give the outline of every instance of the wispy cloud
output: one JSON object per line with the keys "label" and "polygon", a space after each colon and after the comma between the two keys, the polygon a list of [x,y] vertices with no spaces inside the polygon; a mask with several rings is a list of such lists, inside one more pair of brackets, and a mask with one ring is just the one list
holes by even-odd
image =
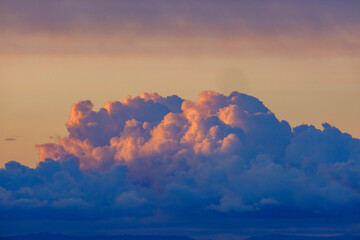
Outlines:
{"label": "wispy cloud", "polygon": [[9,138],[5,138],[2,140],[7,141],[17,141],[17,138],[11,137],[7,137]]}

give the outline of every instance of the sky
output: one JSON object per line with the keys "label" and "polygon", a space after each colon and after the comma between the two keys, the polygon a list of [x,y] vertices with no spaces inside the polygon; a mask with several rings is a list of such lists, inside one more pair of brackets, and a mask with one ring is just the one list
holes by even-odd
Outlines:
{"label": "sky", "polygon": [[[331,223],[335,233],[355,233],[359,223],[359,200],[360,76],[360,1],[307,0],[235,1],[204,0],[194,1],[134,1],[0,0],[0,168],[0,188],[1,210],[15,216],[7,225],[8,233],[29,232],[29,229],[67,232],[67,211],[74,211],[71,224],[82,225],[83,221],[116,232],[116,225],[127,223],[130,229],[161,228],[171,233],[178,217],[184,221],[176,227],[194,235],[201,234],[188,229],[193,225],[203,231],[205,219],[219,219],[228,224],[229,233],[235,234],[231,223],[244,226],[244,216],[254,219],[259,229],[251,230],[251,224],[241,230],[243,235],[270,228],[264,219],[279,211],[278,229],[309,229],[316,234]],[[94,193],[98,186],[104,186],[103,198],[98,199]],[[214,234],[220,234],[225,226],[214,220],[215,229]],[[52,223],[38,229],[44,219]],[[111,212],[124,214],[114,220]],[[19,230],[19,218],[27,219]],[[72,188],[66,189],[62,181],[68,181]],[[107,186],[108,178],[115,183]],[[24,217],[36,213],[33,219]],[[190,212],[199,209],[195,216]],[[301,218],[309,220],[306,225]],[[166,218],[171,224],[164,224]]]}

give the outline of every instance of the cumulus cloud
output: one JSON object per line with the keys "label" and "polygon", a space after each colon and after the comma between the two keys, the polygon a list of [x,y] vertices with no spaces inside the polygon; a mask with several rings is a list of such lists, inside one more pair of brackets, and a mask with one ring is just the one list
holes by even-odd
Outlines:
{"label": "cumulus cloud", "polygon": [[286,121],[280,121],[259,99],[233,91],[228,97],[212,91],[201,92],[197,101],[184,100],[176,96],[162,97],[155,93],[145,93],[135,98],[127,97],[122,102],[114,101],[107,102],[99,111],[94,111],[91,101],[81,101],[74,104],[66,125],[70,136],[61,138],[58,143],[39,144],[39,162],[35,170],[15,162],[8,162],[0,172],[0,209],[5,212],[17,211],[19,216],[33,210],[42,217],[53,219],[65,217],[63,211],[70,211],[73,218],[99,219],[113,217],[132,219],[145,219],[157,222],[173,220],[179,218],[203,219],[213,216],[217,218],[233,216],[239,217],[252,215],[260,218],[276,212],[274,216],[297,217],[332,217],[347,216],[356,221],[360,216],[360,173],[360,141],[326,123],[321,130],[309,125],[302,125],[292,129]]}

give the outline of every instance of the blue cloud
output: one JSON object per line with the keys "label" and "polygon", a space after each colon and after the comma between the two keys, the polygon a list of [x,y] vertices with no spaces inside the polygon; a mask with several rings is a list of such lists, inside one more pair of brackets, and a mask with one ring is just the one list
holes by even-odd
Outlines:
{"label": "blue cloud", "polygon": [[[354,224],[360,224],[360,141],[328,124],[323,124],[323,131],[312,126],[302,125],[292,129],[286,121],[281,121],[256,98],[235,92],[228,96],[212,92],[202,92],[195,103],[175,97],[164,98],[156,94],[144,94],[140,97],[126,99],[122,102],[109,102],[97,112],[93,111],[91,101],[78,102],[73,106],[67,126],[70,134],[53,145],[45,144],[39,146],[41,159],[37,167],[33,169],[16,162],[8,162],[0,172],[0,199],[1,223],[10,220],[17,224],[25,219],[43,221],[108,221],[115,218],[117,224],[134,227],[149,226],[189,226],[195,226],[207,228],[213,224],[220,227],[230,221],[236,225],[247,219],[259,220],[259,224],[266,219],[282,219],[283,223],[290,219],[312,221],[319,219],[331,222]],[[55,159],[45,158],[54,155]]]}

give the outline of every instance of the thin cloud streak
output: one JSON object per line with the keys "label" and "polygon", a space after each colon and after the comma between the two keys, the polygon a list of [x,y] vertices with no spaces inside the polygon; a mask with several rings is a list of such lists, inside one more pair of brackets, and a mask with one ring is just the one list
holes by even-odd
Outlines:
{"label": "thin cloud streak", "polygon": [[5,141],[15,141],[18,139],[11,137],[7,138],[2,139]]}
{"label": "thin cloud streak", "polygon": [[104,35],[88,34],[49,34],[43,33],[27,34],[25,38],[24,34],[3,33],[0,42],[0,51],[2,54],[15,55],[52,55],[56,56],[67,55],[111,56],[132,57],[175,57],[179,58],[192,56],[207,57],[224,57],[228,58],[249,57],[322,57],[340,58],[343,57],[358,58],[360,54],[360,44],[357,40],[360,35],[360,31],[354,32],[343,30],[327,34],[312,33],[291,35],[276,35],[264,36],[260,34],[243,34],[228,36],[224,36],[201,34],[195,34],[188,36],[179,34],[171,35],[161,34],[163,35],[125,34],[108,34]]}

